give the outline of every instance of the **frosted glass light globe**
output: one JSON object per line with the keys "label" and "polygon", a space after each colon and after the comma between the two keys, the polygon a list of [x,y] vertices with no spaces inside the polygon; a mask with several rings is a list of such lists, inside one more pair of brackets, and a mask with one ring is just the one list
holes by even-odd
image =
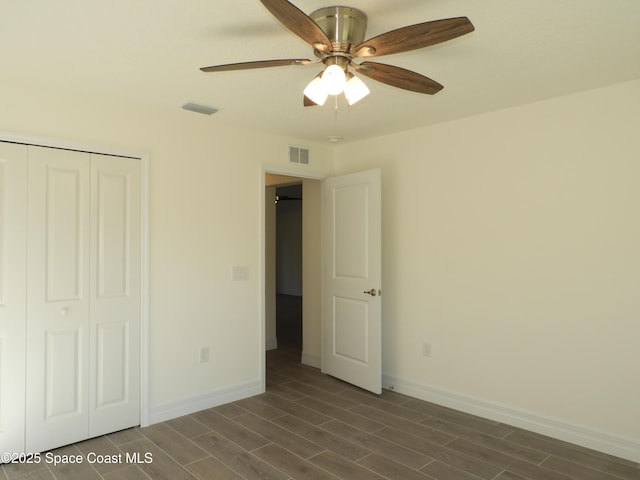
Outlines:
{"label": "frosted glass light globe", "polygon": [[304,91],[304,95],[316,104],[322,106],[325,102],[327,98],[328,93],[324,84],[322,81],[320,76],[316,76],[307,86]]}
{"label": "frosted glass light globe", "polygon": [[327,67],[324,71],[321,78],[328,94],[333,95],[337,95],[343,92],[346,84],[346,75],[343,68],[335,64],[334,64]]}
{"label": "frosted glass light globe", "polygon": [[366,96],[371,92],[366,85],[359,79],[349,72],[350,78],[346,84],[344,92],[347,99],[347,101],[350,106],[354,104]]}

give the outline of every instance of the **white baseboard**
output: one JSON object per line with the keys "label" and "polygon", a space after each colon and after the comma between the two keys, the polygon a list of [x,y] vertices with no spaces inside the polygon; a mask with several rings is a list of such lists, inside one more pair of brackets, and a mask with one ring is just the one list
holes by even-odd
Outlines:
{"label": "white baseboard", "polygon": [[277,341],[277,337],[274,337],[266,339],[265,344],[265,348],[267,351],[277,349],[278,347]]}
{"label": "white baseboard", "polygon": [[500,404],[470,397],[430,386],[415,383],[390,375],[383,375],[383,387],[406,395],[517,427],[619,457],[640,463],[640,441],[623,437],[582,426],[573,424],[557,419],[539,415]]}
{"label": "white baseboard", "polygon": [[309,366],[317,368],[321,368],[321,360],[320,356],[308,354],[303,351],[301,357],[301,363]]}
{"label": "white baseboard", "polygon": [[263,393],[259,379],[255,381],[191,397],[181,400],[151,407],[149,422],[150,425],[193,413],[210,408]]}

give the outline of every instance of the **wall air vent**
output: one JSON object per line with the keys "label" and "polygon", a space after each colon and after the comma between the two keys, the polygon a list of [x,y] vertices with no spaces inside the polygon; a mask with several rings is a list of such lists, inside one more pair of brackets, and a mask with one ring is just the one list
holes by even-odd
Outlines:
{"label": "wall air vent", "polygon": [[307,165],[310,163],[310,154],[309,150],[301,147],[293,146],[289,146],[289,163],[295,163]]}

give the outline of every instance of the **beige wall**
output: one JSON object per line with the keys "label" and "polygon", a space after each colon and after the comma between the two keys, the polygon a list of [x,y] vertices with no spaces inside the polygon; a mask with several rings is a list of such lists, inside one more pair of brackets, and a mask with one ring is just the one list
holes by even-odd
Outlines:
{"label": "beige wall", "polygon": [[[383,170],[383,369],[387,383],[418,396],[458,401],[479,412],[487,406],[505,414],[512,408],[521,417],[528,415],[558,427],[570,426],[612,435],[618,443],[640,452],[640,207],[640,80],[594,91],[338,147],[336,161],[337,174],[377,167]],[[432,358],[423,357],[422,342],[432,343]]]}
{"label": "beige wall", "polygon": [[304,179],[303,184],[303,273],[303,341],[302,362],[315,367],[320,367],[321,353],[321,239],[321,180]]}
{"label": "beige wall", "polygon": [[[125,105],[116,100],[85,97],[77,93],[28,89],[18,85],[2,84],[0,90],[0,131],[146,152],[149,156],[150,244],[150,396],[152,413],[159,409],[159,416],[170,415],[174,407],[189,408],[226,392],[259,382],[262,374],[260,368],[264,347],[261,337],[264,298],[262,219],[265,201],[263,164],[288,166],[288,143],[300,144],[299,140],[236,130],[225,126],[224,111],[210,117],[183,111],[178,107],[164,111],[150,109],[142,105]],[[304,172],[322,176],[332,172],[332,151],[328,145],[305,142],[313,151],[313,165],[304,168]],[[231,270],[234,265],[249,267],[249,281],[231,282]],[[198,351],[202,345],[210,345],[210,362],[199,364]]]}

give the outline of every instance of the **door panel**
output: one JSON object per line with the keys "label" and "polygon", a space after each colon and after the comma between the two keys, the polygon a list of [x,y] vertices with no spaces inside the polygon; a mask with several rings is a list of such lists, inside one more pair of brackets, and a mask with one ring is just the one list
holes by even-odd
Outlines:
{"label": "door panel", "polygon": [[333,193],[333,202],[334,226],[340,226],[334,229],[334,278],[355,279],[368,279],[369,255],[369,235],[367,222],[368,198],[368,185],[364,184],[335,186]]}
{"label": "door panel", "polygon": [[97,289],[96,296],[100,299],[128,296],[130,262],[129,235],[130,228],[128,216],[130,212],[130,178],[125,174],[116,174],[99,169],[96,173],[98,189],[97,216]]}
{"label": "door panel", "polygon": [[91,336],[92,354],[90,360],[90,436],[96,436],[140,424],[140,360],[139,355],[141,303],[141,166],[138,160],[93,154],[91,171],[93,203],[92,219],[92,237],[97,240],[92,243],[91,260],[93,268],[91,287]]}
{"label": "door panel", "polygon": [[34,452],[41,451],[87,438],[88,428],[87,400],[88,396],[89,308],[89,255],[90,173],[89,154],[42,147],[28,146],[28,202],[27,283],[29,303],[27,318],[27,385],[26,450]]}
{"label": "door panel", "polygon": [[0,142],[0,452],[24,452],[25,383],[25,357],[24,353],[26,312],[26,279],[27,199],[26,195],[27,175],[27,146]]}
{"label": "door panel", "polygon": [[334,333],[334,355],[341,358],[354,361],[366,366],[369,358],[367,340],[369,336],[368,319],[369,315],[368,302],[335,296],[334,299],[333,329]]}
{"label": "door panel", "polygon": [[45,247],[46,251],[45,258],[46,262],[45,271],[46,280],[45,293],[47,303],[69,300],[79,300],[82,294],[87,294],[82,289],[84,281],[82,267],[87,265],[86,251],[83,247],[83,243],[88,241],[86,229],[88,225],[86,216],[89,205],[80,203],[86,199],[88,185],[81,184],[87,180],[86,171],[76,166],[50,164],[46,166],[45,192],[46,209],[44,213],[46,242]]}
{"label": "door panel", "polygon": [[57,418],[69,415],[82,415],[82,404],[83,396],[81,392],[81,384],[82,366],[79,362],[82,348],[81,341],[82,336],[81,327],[69,330],[45,331],[45,406],[45,422],[49,422]]}
{"label": "door panel", "polygon": [[130,364],[128,348],[129,342],[128,326],[126,322],[108,323],[97,326],[97,339],[96,392],[96,410],[118,403],[122,403],[127,400],[128,386],[127,382],[128,374],[128,368]]}
{"label": "door panel", "polygon": [[323,288],[324,304],[322,371],[372,392],[381,393],[381,265],[381,177],[379,169],[326,179],[324,186],[323,237],[323,251],[324,273]]}

